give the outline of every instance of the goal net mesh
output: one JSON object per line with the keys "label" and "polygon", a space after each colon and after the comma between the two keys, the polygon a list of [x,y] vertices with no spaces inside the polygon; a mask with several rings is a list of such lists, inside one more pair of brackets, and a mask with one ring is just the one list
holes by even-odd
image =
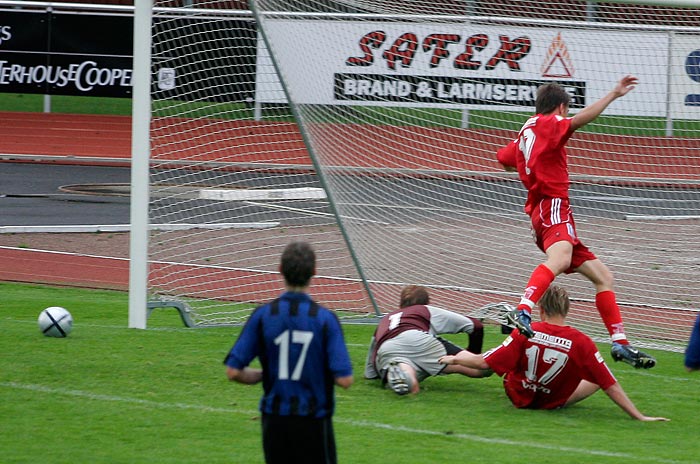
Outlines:
{"label": "goal net mesh", "polygon": [[[532,270],[545,258],[530,239],[529,219],[522,211],[526,193],[516,174],[504,172],[494,157],[497,149],[511,141],[534,110],[535,89],[544,82],[558,81],[572,94],[572,114],[606,94],[625,73],[640,79],[637,89],[612,104],[599,118],[576,133],[568,143],[571,198],[581,239],[612,271],[628,337],[638,346],[681,351],[700,302],[700,155],[700,49],[700,9],[574,1],[326,1],[304,2],[260,0],[253,3],[254,17],[218,16],[203,9],[189,15],[155,15],[153,63],[158,79],[154,89],[151,286],[159,297],[185,299],[205,324],[241,317],[240,302],[256,302],[280,292],[282,283],[276,272],[282,246],[293,239],[309,240],[319,252],[319,270],[313,288],[314,298],[350,316],[394,310],[402,285],[418,284],[430,287],[433,304],[468,314],[491,302],[517,303]],[[601,342],[609,339],[594,305],[595,287],[578,273],[556,277],[573,298],[570,322]],[[174,89],[168,87],[169,69],[176,70]],[[195,224],[197,228],[167,229],[177,224]]]}
{"label": "goal net mesh", "polygon": [[272,64],[258,64],[259,40],[251,11],[220,10],[221,5],[199,5],[203,8],[164,8],[156,3],[153,15],[153,65],[149,223],[149,291],[152,304],[184,304],[195,326],[242,323],[255,305],[278,296],[284,288],[278,270],[280,255],[285,245],[294,240],[306,240],[314,246],[317,257],[317,276],[314,280],[314,298],[346,317],[357,317],[373,312],[345,243],[311,163],[288,104],[281,99],[282,90],[260,88],[260,82],[278,82]]}

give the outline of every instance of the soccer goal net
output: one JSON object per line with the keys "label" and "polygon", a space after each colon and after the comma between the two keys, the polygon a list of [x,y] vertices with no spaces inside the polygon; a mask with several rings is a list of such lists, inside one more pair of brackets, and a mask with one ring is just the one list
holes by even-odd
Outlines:
{"label": "soccer goal net", "polygon": [[[511,141],[533,111],[537,86],[555,80],[572,95],[572,114],[604,95],[627,73],[639,77],[639,87],[612,104],[601,117],[576,133],[568,145],[572,200],[580,238],[612,269],[628,335],[639,346],[681,350],[700,302],[700,49],[700,9],[685,2],[663,5],[574,1],[419,1],[349,0],[304,2],[258,0],[251,4],[254,16],[211,8],[154,11],[150,266],[149,289],[157,301],[186,301],[199,324],[228,323],[246,315],[246,306],[274,296],[282,289],[277,267],[282,246],[294,239],[309,240],[319,252],[319,277],[314,282],[313,295],[345,317],[394,310],[403,284],[429,286],[434,304],[467,314],[498,300],[517,303],[531,272],[545,257],[531,241],[528,218],[522,211],[526,192],[515,174],[504,172],[494,157],[497,149]],[[594,304],[594,287],[579,274],[558,276],[573,298],[571,323],[601,341],[608,339]]]}
{"label": "soccer goal net", "polygon": [[186,317],[186,324],[198,326],[241,323],[255,305],[278,296],[284,288],[278,269],[282,249],[293,240],[306,240],[314,246],[317,257],[317,276],[314,280],[314,298],[346,317],[364,316],[374,311],[343,237],[305,148],[301,134],[279,87],[266,88],[266,82],[278,83],[272,63],[263,59],[264,51],[251,11],[223,10],[220,5],[203,5],[199,8],[166,8],[167,2],[156,2],[152,17],[152,73],[150,129],[150,199],[148,207],[148,284],[149,308],[176,306]]}

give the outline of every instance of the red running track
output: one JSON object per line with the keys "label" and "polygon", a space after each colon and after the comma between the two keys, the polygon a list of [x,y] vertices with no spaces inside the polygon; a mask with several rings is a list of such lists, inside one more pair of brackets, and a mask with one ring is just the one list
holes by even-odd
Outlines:
{"label": "red running track", "polygon": [[[311,131],[322,131],[328,139],[347,140],[352,136],[352,158],[344,156],[342,152],[322,153],[324,164],[353,169],[413,169],[437,171],[478,172],[500,172],[501,167],[495,160],[495,150],[516,134],[507,131],[393,126],[383,126],[381,135],[369,125],[348,124],[317,124]],[[170,118],[154,120],[152,130],[152,159],[160,161],[216,162],[290,166],[312,169],[312,164],[297,126],[293,123],[228,120],[198,120]],[[57,163],[129,165],[131,149],[131,117],[8,112],[0,112],[0,159],[23,161],[31,160]],[[579,133],[569,143],[569,164],[572,175],[633,179],[680,179],[700,182],[700,139],[675,137],[632,137]]]}
{"label": "red running track", "polygon": [[[131,117],[7,112],[0,112],[0,160],[79,164],[129,165],[131,149]],[[478,131],[463,129],[439,129],[394,127],[392,136],[383,135],[382,158],[376,156],[377,136],[367,125],[319,125],[315,129],[339,137],[353,136],[353,168],[403,168],[454,171],[501,171],[492,154],[500,143],[515,135],[502,131]],[[253,121],[189,120],[172,118],[153,122],[153,158],[165,157],[163,147],[178,146],[178,157],[187,157],[189,161],[215,161],[293,166],[313,169],[297,126],[290,123],[258,123]],[[636,137],[626,141],[595,134],[577,134],[570,144],[570,165],[573,174],[635,178],[640,179],[658,178],[700,180],[700,140],[669,137],[644,138]],[[20,281],[119,289],[128,288],[128,261],[106,257],[95,257],[0,248],[0,280]],[[324,159],[329,165],[348,166],[348,158]],[[470,147],[470,153],[464,153],[464,146]],[[630,175],[630,166],[638,170]]]}

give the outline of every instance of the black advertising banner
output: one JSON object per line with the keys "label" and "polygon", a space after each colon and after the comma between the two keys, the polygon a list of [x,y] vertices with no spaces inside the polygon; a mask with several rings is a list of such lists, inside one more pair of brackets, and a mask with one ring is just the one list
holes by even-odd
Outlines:
{"label": "black advertising banner", "polygon": [[133,51],[133,15],[99,15],[93,14],[87,15],[65,14],[53,13],[51,17],[51,52],[58,53],[75,53],[85,55],[122,56],[131,58]]}
{"label": "black advertising banner", "polygon": [[53,95],[79,95],[121,97],[130,97],[132,93],[132,68],[133,18],[129,16],[38,12],[2,12],[2,23],[3,39],[0,45],[0,92],[25,93],[35,93]]}
{"label": "black advertising banner", "polygon": [[[448,76],[392,76],[380,74],[345,74],[335,73],[334,78],[334,99],[341,101],[384,101],[434,103],[455,103],[473,105],[502,105],[506,103],[510,105],[531,107],[535,106],[536,89],[540,86],[554,81],[524,79],[478,78],[467,78]],[[582,81],[559,82],[571,97],[571,108],[584,108],[586,83]]]}
{"label": "black advertising banner", "polygon": [[38,13],[34,12],[12,12],[2,11],[0,18],[0,52],[39,52],[44,53],[47,49],[49,40],[48,35],[49,28],[48,25],[49,18],[47,14],[43,12]]}
{"label": "black advertising banner", "polygon": [[46,66],[46,57],[45,52],[48,46],[48,17],[45,13],[3,12],[0,24],[0,92],[44,93],[46,86],[40,79],[34,79],[31,75],[33,69],[37,66]]}
{"label": "black advertising banner", "polygon": [[244,19],[201,19],[179,18],[162,19],[154,18],[153,51],[152,59],[154,70],[152,91],[155,99],[173,98],[187,100],[226,102],[253,102],[255,94],[255,87],[257,31],[253,21]]}
{"label": "black advertising banner", "polygon": [[[99,13],[4,11],[0,17],[0,93],[25,93],[57,95],[132,97],[133,15]],[[154,38],[153,69],[153,90],[157,98],[170,98],[227,102],[252,101],[254,92],[257,31],[252,20],[240,19],[171,18],[164,20],[155,18],[154,28],[158,33]]]}

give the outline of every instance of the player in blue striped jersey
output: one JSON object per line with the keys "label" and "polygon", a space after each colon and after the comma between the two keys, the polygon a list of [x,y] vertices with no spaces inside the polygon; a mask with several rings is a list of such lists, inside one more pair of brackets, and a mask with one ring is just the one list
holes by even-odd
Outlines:
{"label": "player in blue striped jersey", "polygon": [[[336,453],[332,419],[335,404],[334,384],[348,389],[353,382],[352,367],[341,327],[336,315],[312,300],[308,293],[311,278],[315,273],[315,254],[310,245],[304,242],[293,242],[286,247],[281,257],[280,272],[285,280],[286,291],[278,298],[257,308],[249,318],[237,340],[224,361],[227,376],[230,380],[246,384],[262,382],[264,392],[259,405],[262,416],[262,430],[265,459],[267,463],[303,462],[308,463],[336,463]],[[260,359],[261,369],[248,367],[255,357]]]}

